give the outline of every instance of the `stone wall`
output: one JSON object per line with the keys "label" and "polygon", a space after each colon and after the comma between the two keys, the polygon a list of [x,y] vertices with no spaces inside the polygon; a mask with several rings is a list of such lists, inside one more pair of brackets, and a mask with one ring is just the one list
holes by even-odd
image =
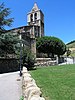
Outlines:
{"label": "stone wall", "polygon": [[4,58],[0,58],[0,73],[5,73],[9,72],[18,71],[19,70],[19,66],[18,59],[12,58],[9,59],[8,57],[8,59]]}
{"label": "stone wall", "polygon": [[36,58],[36,61],[35,66],[47,66],[56,65],[57,64],[57,60],[56,59],[46,58]]}
{"label": "stone wall", "polygon": [[23,72],[22,81],[22,93],[24,97],[24,100],[46,100],[42,97],[40,96],[42,96],[42,92],[41,92],[39,87],[37,86],[35,81],[31,76],[27,70],[26,66],[25,68],[24,66],[23,69],[22,74]]}

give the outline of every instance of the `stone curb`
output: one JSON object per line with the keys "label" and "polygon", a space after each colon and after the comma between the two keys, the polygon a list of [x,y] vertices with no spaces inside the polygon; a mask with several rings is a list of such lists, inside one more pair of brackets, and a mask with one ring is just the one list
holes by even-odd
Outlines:
{"label": "stone curb", "polygon": [[42,92],[39,90],[41,89],[37,86],[35,81],[31,76],[27,70],[26,66],[25,68],[24,66],[22,72],[23,73],[22,80],[22,93],[24,97],[24,100],[45,100],[42,96],[41,98]]}

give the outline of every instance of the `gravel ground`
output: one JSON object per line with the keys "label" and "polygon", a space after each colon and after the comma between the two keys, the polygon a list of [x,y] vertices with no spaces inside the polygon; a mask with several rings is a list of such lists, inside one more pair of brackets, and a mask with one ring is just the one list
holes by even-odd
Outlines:
{"label": "gravel ground", "polygon": [[22,77],[19,76],[19,72],[14,72],[12,73],[0,74],[0,100],[20,100],[20,98],[22,94],[22,85],[21,87],[22,83]]}

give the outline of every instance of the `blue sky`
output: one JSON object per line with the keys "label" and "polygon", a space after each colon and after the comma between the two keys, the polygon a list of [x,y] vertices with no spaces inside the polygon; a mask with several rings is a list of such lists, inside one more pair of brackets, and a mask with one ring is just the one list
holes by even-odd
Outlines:
{"label": "blue sky", "polygon": [[9,17],[13,17],[14,19],[14,20],[13,24],[11,28],[7,27],[5,28],[8,29],[14,28],[22,26],[27,25],[27,14],[32,8],[35,2],[37,3],[38,7],[42,10],[44,14],[45,30],[45,35],[48,36],[54,36],[59,38],[65,43],[67,43],[73,40],[75,40],[75,0],[0,0],[0,4],[2,2],[4,2],[6,7],[10,8],[12,12],[11,13]]}

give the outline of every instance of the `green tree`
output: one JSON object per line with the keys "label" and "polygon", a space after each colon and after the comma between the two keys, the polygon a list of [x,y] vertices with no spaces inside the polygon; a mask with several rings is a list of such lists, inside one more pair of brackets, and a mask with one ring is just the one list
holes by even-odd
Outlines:
{"label": "green tree", "polygon": [[11,26],[13,21],[13,18],[8,18],[8,16],[9,16],[11,12],[10,9],[5,7],[4,3],[1,3],[0,6],[0,56],[4,55],[8,55],[6,54],[10,53],[8,54],[15,53],[15,50],[16,46],[15,46],[18,41],[17,42],[17,37],[15,36],[10,32],[7,33],[6,29],[5,31],[5,26]]}
{"label": "green tree", "polygon": [[0,55],[3,56],[7,56],[9,54],[15,54],[17,49],[17,46],[20,40],[19,40],[18,36],[13,34],[10,32],[2,34],[0,36]]}
{"label": "green tree", "polygon": [[66,50],[66,48],[65,44],[62,42],[63,41],[58,38],[54,37],[49,36],[51,37],[46,36],[44,37],[38,38],[37,41],[36,47],[38,52],[41,53],[47,53],[48,54],[48,58],[51,53],[54,57],[54,54],[59,56],[64,54]]}
{"label": "green tree", "polygon": [[13,18],[8,18],[9,14],[11,13],[9,8],[5,8],[5,7],[4,3],[1,3],[0,6],[0,34],[3,32],[5,32],[4,29],[5,31],[4,26],[11,26],[12,22],[13,22]]}
{"label": "green tree", "polygon": [[23,60],[23,64],[26,68],[27,66],[28,71],[29,70],[34,68],[35,61],[35,57],[34,56],[29,49],[30,48],[25,48],[23,52],[22,58]]}
{"label": "green tree", "polygon": [[70,51],[68,47],[66,51],[67,57],[71,54],[71,49]]}

